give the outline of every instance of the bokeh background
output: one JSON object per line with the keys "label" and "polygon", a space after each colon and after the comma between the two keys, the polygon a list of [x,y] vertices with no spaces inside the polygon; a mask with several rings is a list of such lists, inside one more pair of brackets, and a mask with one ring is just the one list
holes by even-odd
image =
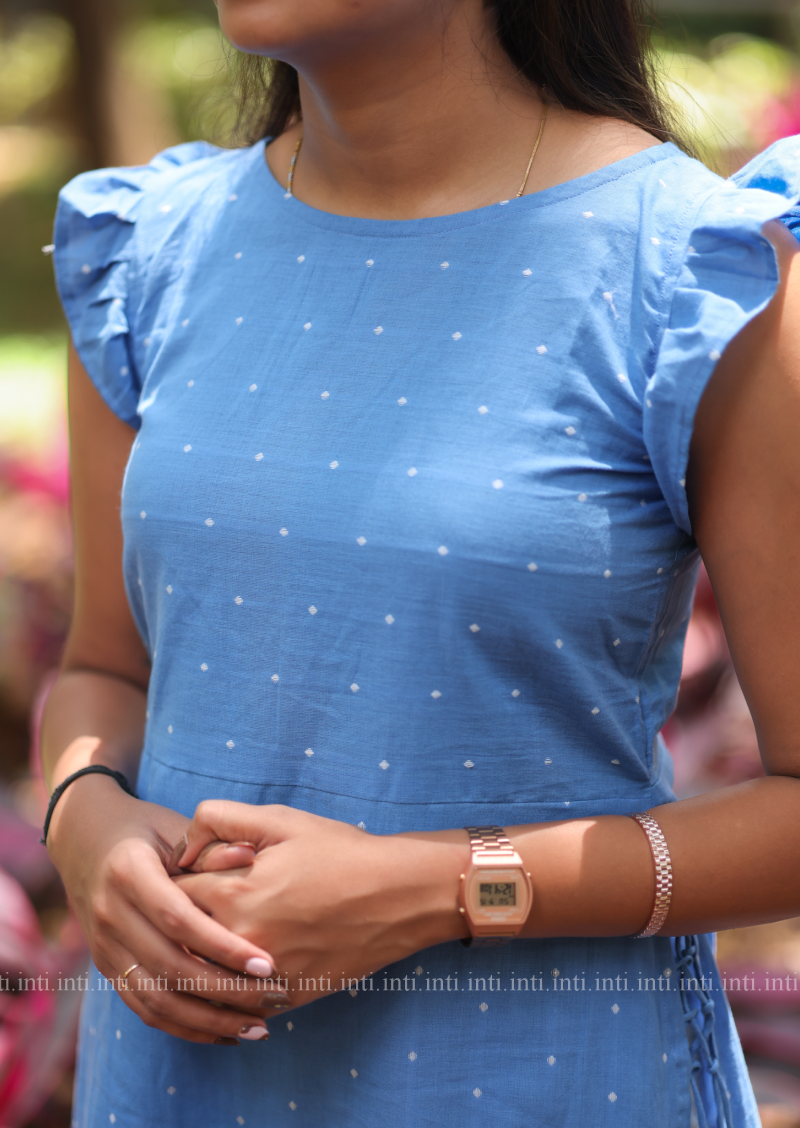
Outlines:
{"label": "bokeh background", "polygon": [[[0,1128],[65,1128],[69,1123],[78,992],[19,991],[16,978],[76,976],[88,959],[58,880],[38,840],[45,795],[36,769],[35,724],[63,643],[72,603],[65,405],[65,328],[55,293],[48,251],[57,191],[66,180],[87,167],[145,163],[156,151],[182,140],[201,138],[231,145],[235,118],[230,52],[219,36],[212,0],[0,0]],[[663,0],[653,18],[660,77],[702,159],[727,176],[775,139],[800,132],[800,3],[776,0]],[[676,789],[688,795],[761,774],[753,726],[730,662],[710,586],[701,575],[690,628],[679,705],[664,734],[676,758]],[[786,987],[800,972],[800,929],[792,921],[720,935],[720,964],[727,973],[774,984],[757,998],[741,989],[730,993],[766,1128],[800,1128],[800,994]]]}

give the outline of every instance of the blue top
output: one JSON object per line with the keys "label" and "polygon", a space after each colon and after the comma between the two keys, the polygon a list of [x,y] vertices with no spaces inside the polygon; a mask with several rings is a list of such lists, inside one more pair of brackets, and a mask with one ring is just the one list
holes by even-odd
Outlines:
{"label": "blue top", "polygon": [[[455,215],[402,222],[329,215],[288,196],[266,168],[263,143],[232,152],[192,143],[163,152],[148,167],[85,173],[63,189],[55,233],[58,286],[80,356],[108,406],[137,430],[122,497],[125,578],[133,615],[154,663],[138,793],[189,815],[204,797],[290,804],[380,833],[630,812],[672,800],[670,757],[657,734],[674,705],[697,562],[684,486],[694,409],[724,347],[773,295],[779,273],[761,224],[788,211],[800,192],[800,152],[795,138],[773,147],[726,183],[668,143],[534,195]],[[79,1128],[262,1125],[310,1128],[535,1125],[673,1128],[688,1125],[693,1097],[712,1125],[756,1126],[755,1108],[708,942],[624,939],[521,941],[488,953],[445,943],[375,976],[372,991],[343,992],[271,1023],[272,1041],[231,1050],[190,1045],[147,1028],[97,979],[84,1011],[76,1117]],[[686,968],[707,976],[693,993],[678,982]],[[696,1034],[687,1043],[684,1010]]]}

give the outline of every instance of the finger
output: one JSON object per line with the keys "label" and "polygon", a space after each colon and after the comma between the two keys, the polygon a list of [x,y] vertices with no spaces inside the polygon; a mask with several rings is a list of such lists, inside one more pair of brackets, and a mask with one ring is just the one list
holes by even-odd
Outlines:
{"label": "finger", "polygon": [[[262,978],[269,978],[276,973],[275,962],[267,951],[233,933],[195,906],[191,900],[167,874],[163,866],[151,852],[139,850],[134,846],[128,851],[120,851],[111,863],[111,878],[115,891],[120,894],[162,935],[174,943],[227,968]],[[110,931],[116,931],[117,923],[112,913],[105,922]],[[119,943],[127,943],[127,938],[119,934]]]}
{"label": "finger", "polygon": [[227,1039],[263,1040],[269,1036],[263,1017],[246,1013],[232,1008],[217,1006],[188,994],[170,990],[163,978],[152,974],[143,966],[129,976],[127,988],[121,993],[128,1005],[147,1025],[172,1033],[180,1028],[183,1037],[189,1036],[191,1041],[201,1039],[212,1042],[220,1038]]}
{"label": "finger", "polygon": [[[191,865],[191,873],[208,873],[248,867],[252,865],[255,859],[255,847],[249,843],[239,842],[235,843],[215,842],[203,848],[196,860]],[[187,867],[181,866],[180,871],[184,871]]]}
{"label": "finger", "polygon": [[291,809],[280,805],[259,806],[223,800],[205,800],[197,806],[193,819],[185,834],[186,848],[175,862],[185,869],[192,865],[203,848],[215,841],[232,842],[247,841],[253,843],[257,851],[281,841],[285,838],[287,829],[287,817],[291,817]]}

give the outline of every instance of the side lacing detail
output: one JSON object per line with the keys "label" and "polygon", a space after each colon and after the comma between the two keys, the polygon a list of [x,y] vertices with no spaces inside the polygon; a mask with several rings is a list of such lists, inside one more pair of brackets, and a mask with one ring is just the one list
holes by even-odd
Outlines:
{"label": "side lacing detail", "polygon": [[673,942],[681,1001],[690,1044],[691,1066],[691,1083],[699,1128],[734,1128],[729,1091],[717,1052],[714,1031],[714,1000],[710,997],[711,983],[710,976],[707,990],[699,955],[699,944],[697,935],[674,937]]}

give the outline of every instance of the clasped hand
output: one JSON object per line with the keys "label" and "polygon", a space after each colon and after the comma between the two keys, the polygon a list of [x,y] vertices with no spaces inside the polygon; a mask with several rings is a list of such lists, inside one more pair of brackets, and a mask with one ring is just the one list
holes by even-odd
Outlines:
{"label": "clasped hand", "polygon": [[352,826],[281,805],[260,806],[212,800],[200,804],[182,842],[177,847],[169,868],[182,891],[215,921],[269,953],[294,1006],[354,985],[363,977],[422,948],[464,935],[455,900],[458,876],[468,853],[465,836],[440,833],[375,836]]}

